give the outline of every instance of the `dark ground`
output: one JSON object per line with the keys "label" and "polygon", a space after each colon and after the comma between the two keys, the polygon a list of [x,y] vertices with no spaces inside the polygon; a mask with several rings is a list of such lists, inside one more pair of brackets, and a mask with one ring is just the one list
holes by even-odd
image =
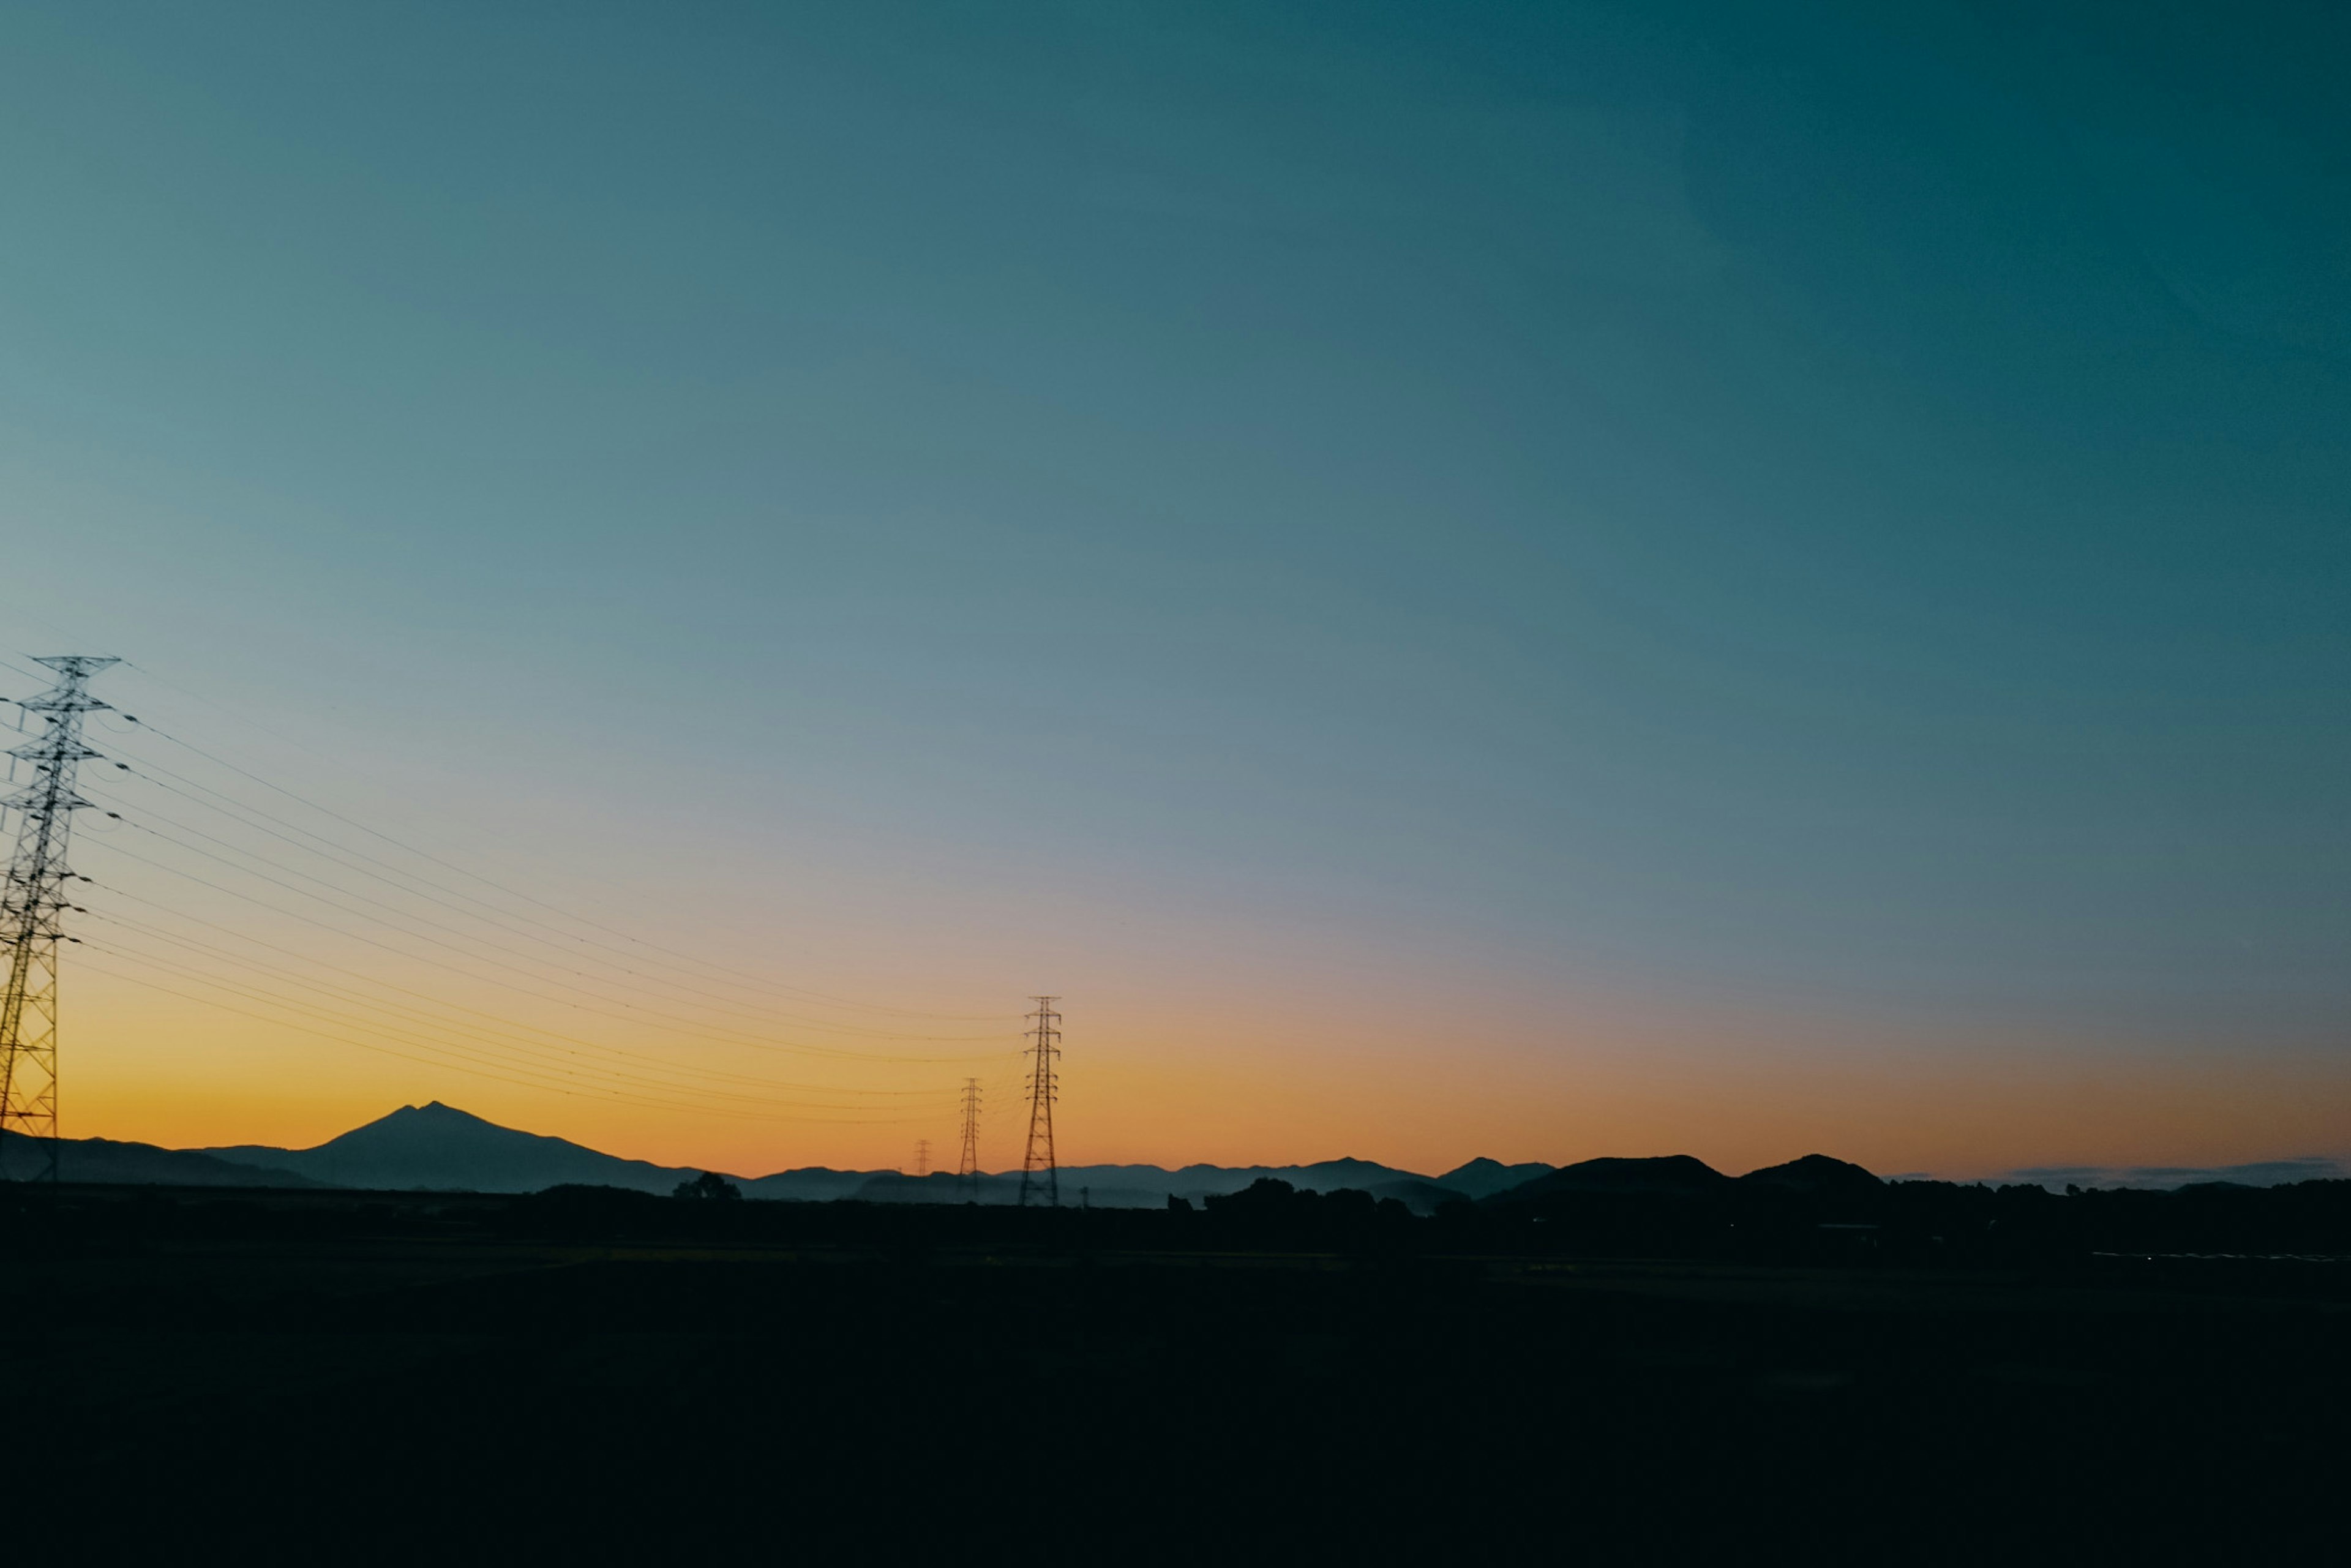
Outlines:
{"label": "dark ground", "polygon": [[2337,1490],[2351,1441],[2351,1265],[2321,1261],[2077,1256],[1938,1269],[1847,1257],[1796,1266],[1708,1259],[1603,1260],[1469,1223],[1399,1219],[1314,1231],[1210,1215],[705,1203],[577,1192],[532,1197],[16,1189],[6,1199],[12,1543],[36,1552],[52,1531],[89,1560],[143,1555],[476,1560],[507,1554],[876,1560],[946,1550],[977,1561],[1484,1556],[1641,1561],[2340,1560]]}

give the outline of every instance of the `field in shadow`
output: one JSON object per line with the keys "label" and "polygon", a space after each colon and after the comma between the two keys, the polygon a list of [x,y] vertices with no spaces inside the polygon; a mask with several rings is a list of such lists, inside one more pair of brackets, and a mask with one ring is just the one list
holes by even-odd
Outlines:
{"label": "field in shadow", "polygon": [[867,1554],[953,1547],[1070,1560],[1520,1549],[1671,1559],[1785,1553],[1919,1562],[2328,1546],[2351,1366],[2351,1270],[2326,1262],[2074,1255],[1958,1269],[1865,1260],[1605,1257],[1585,1249],[1506,1245],[1511,1231],[1353,1209],[1305,1217],[717,1204],[577,1191],[530,1197],[68,1190],[52,1198],[13,1193],[5,1291],[21,1494],[37,1499],[26,1544],[52,1529],[86,1553],[311,1552],[348,1560],[565,1552]]}

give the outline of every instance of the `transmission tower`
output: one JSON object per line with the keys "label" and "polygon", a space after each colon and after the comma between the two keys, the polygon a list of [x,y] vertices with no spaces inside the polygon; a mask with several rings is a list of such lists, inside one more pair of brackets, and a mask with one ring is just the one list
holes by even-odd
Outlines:
{"label": "transmission tower", "polygon": [[1032,1057],[1031,1111],[1019,1201],[1024,1207],[1029,1201],[1032,1185],[1041,1189],[1049,1205],[1058,1207],[1058,1172],[1054,1151],[1053,1106],[1058,1092],[1057,1062],[1061,1053],[1060,1014],[1054,1009],[1055,997],[1036,995],[1037,1009],[1026,1016],[1036,1021],[1029,1034],[1033,1043],[1027,1053]]}
{"label": "transmission tower", "polygon": [[73,909],[67,889],[72,876],[66,859],[72,811],[89,803],[74,792],[78,762],[99,755],[82,745],[83,715],[110,706],[88,695],[89,677],[118,661],[109,656],[56,656],[36,661],[56,673],[52,689],[21,706],[46,722],[40,737],[8,753],[32,767],[32,778],[0,804],[19,813],[16,844],[0,894],[0,937],[8,946],[6,989],[0,997],[0,1159],[11,1132],[40,1141],[42,1166],[36,1178],[57,1179],[57,955],[64,913]]}
{"label": "transmission tower", "polygon": [[967,1077],[962,1097],[961,1148],[957,1169],[958,1189],[976,1201],[978,1187],[977,1132],[981,1095],[977,1078]]}
{"label": "transmission tower", "polygon": [[930,1164],[930,1146],[927,1139],[921,1139],[917,1144],[913,1174],[919,1178],[929,1175]]}

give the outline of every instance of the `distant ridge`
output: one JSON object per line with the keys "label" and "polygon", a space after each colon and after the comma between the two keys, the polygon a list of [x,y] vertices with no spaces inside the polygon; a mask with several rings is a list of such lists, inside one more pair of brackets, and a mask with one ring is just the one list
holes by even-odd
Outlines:
{"label": "distant ridge", "polygon": [[[614,1156],[566,1140],[506,1127],[438,1102],[406,1106],[308,1150],[246,1145],[183,1151],[102,1139],[67,1140],[64,1158],[66,1181],[185,1186],[319,1186],[372,1189],[524,1193],[566,1185],[607,1186],[664,1195],[704,1171]],[[1564,1166],[1474,1158],[1437,1177],[1353,1157],[1286,1166],[1065,1166],[1059,1173],[1061,1202],[1104,1207],[1163,1207],[1171,1197],[1192,1202],[1239,1192],[1259,1178],[1279,1179],[1301,1191],[1358,1190],[1399,1200],[1424,1215],[1455,1200],[1511,1205],[1583,1193],[1698,1197],[1740,1193],[1870,1202],[1888,1183],[1857,1164],[1814,1153],[1733,1177],[1688,1155],[1596,1157]],[[803,1166],[748,1178],[726,1175],[750,1198],[806,1202],[1009,1203],[1019,1197],[1018,1172],[985,1174],[973,1189],[939,1172],[917,1179],[899,1172]],[[2015,1172],[2017,1177],[2054,1187],[2067,1180],[2106,1176],[2115,1185],[2178,1186],[2214,1176],[2263,1186],[2342,1174],[2336,1162],[2314,1158],[2210,1171],[2167,1167],[2116,1173],[2069,1168]],[[0,1140],[0,1178],[23,1180],[34,1166],[20,1135]]]}
{"label": "distant ridge", "polygon": [[[196,1186],[307,1187],[315,1184],[288,1170],[229,1161],[196,1152],[171,1150],[142,1143],[94,1138],[58,1140],[58,1178],[61,1182],[102,1185]],[[46,1153],[39,1141],[13,1132],[0,1134],[0,1179],[26,1181],[46,1170]]]}
{"label": "distant ridge", "polygon": [[[194,1151],[191,1155],[249,1170],[273,1170],[308,1184],[364,1189],[531,1192],[557,1186],[606,1186],[665,1195],[702,1171],[612,1156],[565,1140],[507,1128],[439,1102],[406,1106],[310,1149],[240,1145]],[[1163,1207],[1171,1196],[1192,1201],[1238,1192],[1259,1178],[1275,1177],[1304,1191],[1361,1190],[1398,1200],[1424,1215],[1447,1201],[1477,1196],[1447,1182],[1370,1161],[1342,1158],[1303,1165],[1232,1167],[1201,1164],[1174,1169],[1146,1165],[1063,1166],[1058,1174],[1061,1202],[1105,1207]],[[960,1202],[971,1198],[948,1175],[914,1178],[894,1171],[857,1171],[810,1166],[747,1178],[728,1175],[748,1198],[793,1201]],[[1007,1204],[1019,1197],[1018,1172],[982,1176],[976,1200]],[[1548,1172],[1544,1165],[1508,1166],[1484,1159],[1461,1168],[1491,1183],[1520,1172]]]}
{"label": "distant ridge", "polygon": [[1435,1179],[1437,1185],[1475,1200],[1512,1189],[1552,1173],[1556,1167],[1542,1162],[1528,1162],[1507,1166],[1489,1158],[1478,1157]]}
{"label": "distant ridge", "polygon": [[2334,1157],[2314,1155],[2214,1167],[2163,1166],[2111,1167],[2098,1166],[2034,1167],[2010,1171],[2000,1180],[2041,1186],[2054,1191],[2076,1185],[2085,1188],[2131,1188],[2147,1190],[2173,1190],[2190,1184],[2222,1183],[2259,1187],[2351,1177],[2351,1166]]}
{"label": "distant ridge", "polygon": [[893,1174],[814,1166],[789,1170],[738,1183],[747,1198],[808,1202],[829,1201],[858,1196],[862,1188],[871,1182]]}
{"label": "distant ridge", "polygon": [[[1229,1167],[1196,1164],[1174,1170],[1149,1165],[1063,1166],[1058,1173],[1061,1203],[1102,1207],[1160,1207],[1172,1197],[1196,1203],[1209,1197],[1240,1192],[1257,1179],[1271,1177],[1303,1191],[1363,1190],[1376,1197],[1395,1197],[1420,1214],[1432,1213],[1440,1203],[1466,1196],[1416,1174],[1353,1158],[1301,1166]],[[891,1172],[870,1175],[852,1191],[839,1195],[875,1202],[958,1202],[970,1200],[955,1186],[956,1176],[937,1173],[919,1178]],[[987,1204],[1017,1202],[1020,1176],[1018,1172],[984,1176],[977,1186],[976,1201]],[[747,1194],[766,1182],[747,1186]]]}

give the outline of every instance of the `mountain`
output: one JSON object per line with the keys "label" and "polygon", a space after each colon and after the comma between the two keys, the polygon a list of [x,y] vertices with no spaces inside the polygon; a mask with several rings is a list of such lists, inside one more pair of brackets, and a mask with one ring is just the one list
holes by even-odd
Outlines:
{"label": "mountain", "polygon": [[[565,1140],[507,1128],[436,1102],[407,1107],[308,1150],[247,1145],[209,1148],[189,1155],[237,1168],[274,1170],[309,1183],[355,1188],[529,1192],[561,1184],[608,1186],[664,1194],[701,1172],[611,1156]],[[1062,1202],[1105,1207],[1161,1207],[1172,1194],[1196,1202],[1208,1195],[1238,1192],[1263,1176],[1278,1177],[1302,1190],[1360,1189],[1398,1198],[1423,1214],[1460,1193],[1431,1184],[1426,1176],[1366,1161],[1341,1159],[1303,1166],[1231,1167],[1200,1165],[1172,1171],[1155,1166],[1066,1166],[1059,1174]],[[964,1202],[950,1176],[911,1178],[895,1172],[850,1171],[820,1166],[794,1168],[755,1178],[730,1177],[751,1199],[827,1201],[847,1197],[883,1202]],[[982,1178],[979,1202],[1017,1202],[1018,1172]]]}
{"label": "mountain", "polygon": [[[1171,1196],[1196,1204],[1207,1197],[1239,1192],[1262,1176],[1278,1177],[1298,1189],[1323,1192],[1350,1188],[1369,1192],[1374,1198],[1395,1197],[1420,1214],[1433,1213],[1439,1204],[1464,1196],[1417,1175],[1350,1158],[1301,1166],[1255,1167],[1187,1166],[1176,1171],[1148,1165],[1064,1166],[1057,1174],[1061,1203],[1097,1207],[1163,1207]],[[974,1186],[960,1186],[953,1174],[935,1173],[922,1178],[888,1171],[864,1176],[847,1196],[872,1203],[974,1202],[1006,1205],[1019,1201],[1019,1173],[984,1175]],[[746,1185],[747,1196],[776,1196],[765,1189],[773,1177]],[[855,1173],[823,1173],[836,1177],[853,1177]]]}
{"label": "mountain", "polygon": [[2078,1166],[2036,1167],[2010,1171],[2001,1181],[2043,1186],[2054,1192],[2074,1185],[2087,1188],[2125,1188],[2168,1191],[2189,1185],[2220,1183],[2262,1187],[2351,1177],[2351,1166],[2332,1157],[2307,1156],[2219,1167],[2147,1166],[2132,1167]]}
{"label": "mountain", "polygon": [[1556,1167],[1543,1162],[1528,1162],[1507,1166],[1489,1158],[1479,1157],[1434,1179],[1436,1184],[1476,1201],[1510,1189],[1552,1173]]}
{"label": "mountain", "polygon": [[[227,1182],[383,1189],[524,1193],[562,1185],[605,1186],[664,1195],[703,1172],[613,1156],[559,1138],[510,1129],[435,1102],[401,1109],[310,1149],[240,1145],[177,1153],[131,1145],[152,1176],[90,1176],[78,1179],[219,1185]],[[1458,1199],[1511,1201],[1575,1192],[1695,1193],[1727,1186],[1731,1180],[1688,1155],[1650,1159],[1601,1158],[1557,1169],[1538,1162],[1507,1166],[1489,1158],[1474,1159],[1438,1178],[1355,1158],[1270,1166],[1110,1165],[1062,1166],[1058,1175],[1061,1203],[1099,1207],[1163,1207],[1171,1197],[1192,1202],[1238,1193],[1261,1178],[1277,1178],[1303,1192],[1362,1190],[1377,1198],[1395,1198],[1423,1216]],[[974,1190],[940,1173],[919,1176],[809,1166],[751,1178],[729,1176],[748,1198],[810,1202],[852,1198],[871,1202],[1017,1203],[1019,1172],[983,1176]],[[1808,1183],[1876,1181],[1859,1167],[1815,1155],[1745,1177],[1754,1190]],[[138,1163],[128,1155],[114,1155],[109,1169],[130,1170]]]}
{"label": "mountain", "polygon": [[[913,1203],[1009,1205],[1019,1201],[1019,1174],[982,1174],[976,1183],[966,1183],[952,1173],[935,1172],[920,1176],[886,1171],[871,1173],[836,1173],[853,1179],[856,1186],[840,1196],[871,1203]],[[1080,1200],[1077,1189],[1067,1185],[1068,1172],[1064,1171],[1063,1204],[1075,1206]],[[1152,1207],[1139,1199],[1134,1203],[1102,1207]]]}
{"label": "mountain", "polygon": [[1363,1160],[1345,1158],[1301,1166],[1229,1167],[1201,1164],[1172,1170],[1151,1165],[1064,1166],[1059,1175],[1064,1201],[1083,1201],[1097,1207],[1162,1207],[1171,1196],[1196,1204],[1207,1197],[1238,1193],[1262,1177],[1278,1178],[1302,1191],[1364,1190],[1377,1197],[1396,1197],[1419,1212],[1433,1212],[1436,1204],[1456,1194],[1436,1192],[1425,1176]]}
{"label": "mountain", "polygon": [[1513,1203],[1577,1193],[1641,1194],[1693,1197],[1716,1194],[1729,1186],[1732,1179],[1691,1155],[1670,1155],[1642,1158],[1602,1157],[1570,1165],[1499,1194],[1490,1202]]}
{"label": "mountain", "polygon": [[[868,1183],[896,1173],[841,1170],[819,1166],[796,1168],[739,1182],[746,1198],[814,1202],[864,1196],[862,1190]],[[927,1196],[914,1201],[946,1201],[950,1199]]]}
{"label": "mountain", "polygon": [[1403,1203],[1414,1213],[1424,1216],[1433,1215],[1443,1204],[1469,1201],[1468,1196],[1455,1188],[1422,1177],[1377,1184],[1364,1189],[1375,1199],[1393,1198]]}
{"label": "mountain", "polygon": [[[235,1163],[201,1153],[171,1150],[141,1143],[95,1138],[59,1140],[58,1180],[70,1183],[185,1186],[300,1187],[314,1184],[289,1170]],[[0,1179],[28,1180],[46,1172],[46,1153],[37,1141],[16,1133],[0,1134]]]}
{"label": "mountain", "polygon": [[[559,1138],[509,1129],[436,1102],[406,1107],[308,1150],[245,1145],[185,1151],[99,1138],[62,1141],[61,1180],[84,1183],[197,1186],[298,1186],[522,1193],[564,1185],[605,1186],[664,1195],[703,1172],[613,1156]],[[1315,1194],[1350,1188],[1399,1200],[1424,1216],[1456,1199],[1508,1205],[1585,1195],[1724,1198],[1743,1213],[1777,1214],[1829,1204],[1843,1218],[1873,1214],[1894,1188],[1861,1166],[1814,1154],[1731,1178],[1689,1155],[1593,1158],[1562,1167],[1475,1158],[1436,1178],[1354,1158],[1278,1166],[1111,1165],[1063,1166],[1059,1173],[1061,1203],[1102,1207],[1162,1207],[1172,1196],[1197,1205],[1207,1197],[1234,1194],[1268,1176]],[[974,1191],[943,1172],[918,1178],[893,1172],[807,1166],[734,1181],[747,1197],[770,1200],[1010,1204],[1019,1200],[1019,1172],[982,1176]],[[2265,1186],[2340,1176],[2336,1162],[2314,1158],[2210,1171],[2167,1167],[2126,1171],[2057,1168],[2016,1172],[2014,1177],[2053,1188],[2064,1183],[2171,1188],[2201,1176]],[[41,1164],[20,1134],[0,1134],[0,1181],[28,1179]]]}
{"label": "mountain", "polygon": [[1876,1194],[1884,1185],[1880,1178],[1862,1166],[1814,1153],[1778,1166],[1760,1168],[1736,1179],[1742,1186],[1781,1188],[1807,1196],[1821,1197]]}
{"label": "mountain", "polygon": [[[1403,1184],[1425,1187],[1430,1179],[1423,1175],[1351,1157],[1300,1166],[1228,1167],[1207,1165],[1187,1166],[1169,1174],[1171,1193],[1191,1199],[1238,1192],[1260,1178],[1270,1177],[1286,1181],[1299,1190],[1322,1193],[1344,1189],[1364,1190],[1383,1197],[1380,1189]],[[1156,1166],[1092,1167],[1131,1173],[1158,1171]]]}
{"label": "mountain", "polygon": [[434,1102],[422,1107],[407,1106],[310,1149],[293,1150],[251,1145],[205,1149],[201,1154],[233,1165],[289,1171],[318,1184],[358,1188],[529,1192],[564,1184],[601,1185],[664,1194],[701,1172],[611,1156],[557,1137],[521,1133]]}

